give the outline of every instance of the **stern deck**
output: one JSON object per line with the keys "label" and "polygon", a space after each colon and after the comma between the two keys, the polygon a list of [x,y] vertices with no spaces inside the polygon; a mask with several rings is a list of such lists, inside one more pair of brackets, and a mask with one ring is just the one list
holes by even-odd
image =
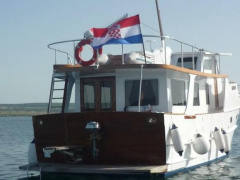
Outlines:
{"label": "stern deck", "polygon": [[115,166],[95,165],[80,165],[60,164],[46,164],[42,163],[40,164],[33,164],[35,165],[30,164],[24,165],[19,167],[20,170],[37,171],[54,173],[57,172],[69,173],[86,174],[161,174],[167,172],[167,165],[157,166]]}

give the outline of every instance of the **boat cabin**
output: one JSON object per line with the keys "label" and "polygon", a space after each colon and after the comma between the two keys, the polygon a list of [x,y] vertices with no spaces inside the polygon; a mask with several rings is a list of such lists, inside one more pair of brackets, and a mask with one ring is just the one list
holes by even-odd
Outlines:
{"label": "boat cabin", "polygon": [[[61,112],[68,112],[68,109],[73,86],[75,83],[75,112],[125,111],[146,112],[146,111],[153,112],[178,113],[189,114],[204,113],[208,113],[230,108],[230,104],[224,107],[224,102],[227,103],[226,94],[226,84],[228,84],[228,75],[220,75],[220,58],[221,54],[208,52],[201,50],[189,52],[173,52],[168,48],[160,48],[146,53],[147,58],[145,61],[141,53],[130,55],[132,53],[121,55],[109,55],[108,60],[103,63],[97,62],[90,66],[83,66],[76,64],[54,65],[54,72],[50,97],[48,112],[52,112],[54,100],[54,87],[57,79],[64,80],[63,102],[61,106]],[[230,90],[238,92],[237,84],[230,84]]]}

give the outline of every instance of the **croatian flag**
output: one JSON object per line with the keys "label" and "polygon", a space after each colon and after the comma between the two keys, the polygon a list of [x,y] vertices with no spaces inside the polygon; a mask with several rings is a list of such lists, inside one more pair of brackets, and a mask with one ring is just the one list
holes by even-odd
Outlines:
{"label": "croatian flag", "polygon": [[91,29],[94,38],[92,44],[91,44],[94,49],[98,49],[107,44],[130,44],[143,43],[143,40],[141,32],[140,25],[139,15],[134,15],[136,16],[129,17],[121,20],[116,23],[109,28],[93,28]]}

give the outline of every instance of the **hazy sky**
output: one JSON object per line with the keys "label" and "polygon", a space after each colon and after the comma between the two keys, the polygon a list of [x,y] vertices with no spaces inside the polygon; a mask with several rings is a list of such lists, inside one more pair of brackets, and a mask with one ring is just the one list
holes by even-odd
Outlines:
{"label": "hazy sky", "polygon": [[[65,40],[82,38],[85,31],[93,27],[100,28],[108,25],[126,13],[130,16],[140,14],[140,21],[158,31],[158,26],[155,5],[155,0],[123,0],[119,1],[113,0],[0,0],[0,103],[18,103],[41,102],[48,102],[52,72],[54,61],[54,52],[48,49],[47,45],[53,42]],[[232,52],[234,56],[225,58],[221,61],[222,73],[230,75],[230,81],[240,82],[240,0],[159,0],[159,2],[164,32],[164,34],[174,37],[199,47],[217,52]],[[158,35],[158,33],[142,25],[142,34],[149,34]],[[152,46],[161,46],[155,42]]]}

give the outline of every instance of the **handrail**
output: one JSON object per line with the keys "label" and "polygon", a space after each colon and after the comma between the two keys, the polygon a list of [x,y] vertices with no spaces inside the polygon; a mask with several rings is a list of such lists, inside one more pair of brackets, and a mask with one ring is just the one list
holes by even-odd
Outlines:
{"label": "handrail", "polygon": [[69,60],[69,56],[73,57],[74,59],[74,56],[69,53],[62,50],[56,49],[49,46],[52,46],[57,44],[61,44],[71,42],[81,41],[83,39],[74,39],[76,40],[72,40],[60,41],[48,44],[47,48],[48,47],[50,49],[54,50],[55,52],[55,64],[57,64],[56,56],[56,52],[60,52],[66,54],[67,56],[67,60]]}
{"label": "handrail", "polygon": [[[211,55],[218,55],[219,57],[223,54],[219,53],[217,53],[200,48],[196,47],[197,46],[191,45],[189,44],[169,36],[165,36],[151,35],[143,35],[143,37],[157,38],[161,38],[168,39],[178,42],[179,44],[180,42],[181,48],[182,57],[181,55],[182,65],[183,68],[183,50],[182,46],[185,45],[192,48],[193,61],[194,63],[194,49],[199,50],[197,51],[202,52],[209,53]],[[63,53],[67,55],[67,60],[69,61],[70,58],[68,57],[70,56],[74,59],[74,63],[75,63],[75,59],[74,55],[72,55],[68,52],[55,48],[51,47],[52,46],[58,44],[60,44],[72,42],[74,43],[74,48],[76,43],[74,42],[84,40],[82,39],[74,39],[72,40],[60,41],[48,44],[47,48],[54,50],[55,52],[55,64],[57,64],[57,57],[56,53],[58,52]],[[166,52],[166,44],[165,47],[163,47],[165,51]],[[166,62],[166,53],[165,54],[165,64]]]}
{"label": "handrail", "polygon": [[50,46],[57,44],[65,43],[69,42],[80,41],[84,39],[75,39],[73,40],[60,41],[48,44],[48,46],[47,47],[51,49],[54,49],[50,47]]}

